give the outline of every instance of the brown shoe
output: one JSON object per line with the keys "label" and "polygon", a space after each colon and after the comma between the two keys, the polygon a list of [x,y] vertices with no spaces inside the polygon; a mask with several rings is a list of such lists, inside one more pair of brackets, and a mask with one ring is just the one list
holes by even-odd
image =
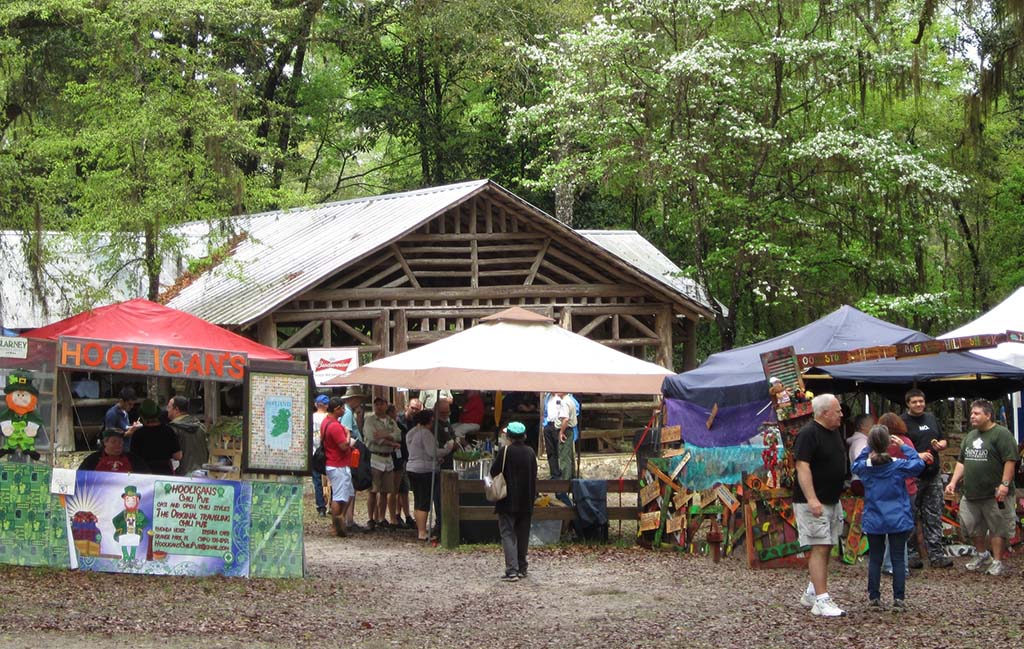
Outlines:
{"label": "brown shoe", "polygon": [[343,517],[335,516],[332,515],[332,524],[334,528],[335,532],[338,537],[346,537],[348,533]]}

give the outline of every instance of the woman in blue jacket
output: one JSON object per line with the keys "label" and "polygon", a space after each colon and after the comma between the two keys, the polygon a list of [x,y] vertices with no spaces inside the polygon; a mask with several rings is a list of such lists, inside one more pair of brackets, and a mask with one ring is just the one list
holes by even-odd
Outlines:
{"label": "woman in blue jacket", "polygon": [[906,573],[906,546],[908,535],[914,530],[914,519],[905,482],[906,478],[918,475],[925,466],[913,447],[902,443],[900,447],[907,459],[892,458],[887,452],[891,439],[888,429],[880,424],[869,429],[868,444],[852,466],[852,470],[861,480],[865,489],[862,528],[869,538],[869,558],[868,589],[870,606],[881,609],[880,592],[881,568],[887,542],[892,556],[894,609],[904,608]]}

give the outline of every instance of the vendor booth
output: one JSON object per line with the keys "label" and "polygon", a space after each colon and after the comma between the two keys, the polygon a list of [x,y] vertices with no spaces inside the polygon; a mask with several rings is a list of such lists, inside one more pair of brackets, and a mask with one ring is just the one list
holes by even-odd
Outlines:
{"label": "vendor booth", "polygon": [[[259,344],[184,313],[144,300],[134,300],[90,311],[25,334],[29,347],[23,359],[1,359],[0,372],[8,386],[38,393],[43,433],[53,431],[52,436],[35,434],[41,440],[55,440],[5,457],[0,471],[0,517],[13,523],[0,529],[0,562],[131,573],[248,576],[299,576],[303,575],[302,486],[300,482],[269,482],[240,479],[258,474],[308,475],[310,454],[308,429],[309,377],[304,365],[292,362],[289,354]],[[210,448],[212,462],[189,476],[83,471],[62,467],[62,458],[89,437],[74,415],[76,409],[97,400],[103,408],[116,399],[95,394],[81,397],[75,378],[98,383],[97,377],[115,386],[110,377],[134,377],[158,403],[167,403],[169,389],[198,388],[195,409],[205,414],[207,427],[217,423],[222,387],[236,386],[245,396],[237,449]]]}
{"label": "vendor booth", "polygon": [[[800,554],[789,496],[792,479],[792,461],[787,452],[798,429],[812,417],[807,393],[878,393],[902,404],[904,391],[915,386],[923,388],[931,399],[953,396],[997,396],[1024,384],[1022,369],[965,351],[936,353],[927,335],[870,317],[847,305],[819,320],[775,339],[713,355],[696,370],[665,379],[664,391],[668,424],[681,426],[685,446],[692,456],[688,470],[681,471],[678,480],[681,486],[705,490],[714,480],[726,485],[744,482],[742,510],[749,562],[754,566],[769,565]],[[853,561],[864,544],[857,528],[859,498],[843,500],[850,520],[856,522],[844,547],[844,560]],[[678,459],[669,459],[665,470],[675,472],[681,463]],[[692,470],[701,464],[705,471]]]}
{"label": "vendor booth", "polygon": [[[510,390],[526,392],[555,392],[651,395],[658,393],[662,382],[671,372],[664,367],[637,359],[555,325],[551,318],[519,307],[513,307],[479,319],[479,324],[443,339],[406,352],[372,362],[327,384],[359,383],[416,389],[450,389]],[[455,508],[461,504],[474,521],[494,521],[493,506],[484,502],[482,483],[478,469],[474,476],[475,488],[460,492],[451,491]],[[458,524],[452,530],[446,522],[442,528],[441,543],[447,547],[457,546],[459,533]],[[569,491],[569,480],[554,481],[560,483],[559,492]],[[479,461],[489,468],[489,455]],[[480,496],[471,506],[469,496]],[[446,511],[444,521],[452,519]],[[632,507],[628,515],[636,516]]]}
{"label": "vendor booth", "polygon": [[[1024,287],[1020,287],[1002,302],[972,321],[938,337],[943,339],[984,334],[1006,330],[1024,331]],[[1024,368],[1024,345],[1018,343],[1006,342],[992,348],[976,350],[976,354],[1020,368]],[[1007,415],[1007,424],[1016,435],[1019,442],[1024,442],[1024,410],[1021,392],[1017,391],[1010,396],[1010,411]]]}

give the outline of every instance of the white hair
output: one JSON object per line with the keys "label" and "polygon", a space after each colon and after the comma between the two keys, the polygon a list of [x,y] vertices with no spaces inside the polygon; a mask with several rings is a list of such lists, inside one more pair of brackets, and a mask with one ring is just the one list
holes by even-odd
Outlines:
{"label": "white hair", "polygon": [[814,417],[817,418],[821,417],[831,406],[833,402],[838,402],[838,400],[833,394],[827,393],[814,396],[811,403]]}

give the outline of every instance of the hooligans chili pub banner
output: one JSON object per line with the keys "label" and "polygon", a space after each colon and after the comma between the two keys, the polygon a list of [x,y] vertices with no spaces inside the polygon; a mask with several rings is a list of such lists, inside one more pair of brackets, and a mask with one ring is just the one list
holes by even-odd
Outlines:
{"label": "hooligans chili pub banner", "polygon": [[79,566],[83,570],[158,574],[247,576],[249,572],[248,525],[251,502],[251,485],[245,482],[180,478],[142,474],[122,474],[79,470],[76,476],[74,495],[66,496],[66,507]]}

